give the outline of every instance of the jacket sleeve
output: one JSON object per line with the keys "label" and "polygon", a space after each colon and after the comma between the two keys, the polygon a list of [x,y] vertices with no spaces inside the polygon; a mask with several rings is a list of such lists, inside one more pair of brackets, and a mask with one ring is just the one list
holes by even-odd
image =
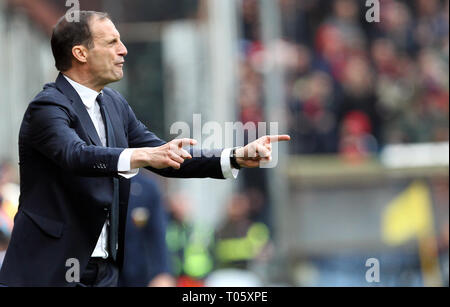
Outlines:
{"label": "jacket sleeve", "polygon": [[34,101],[30,105],[25,119],[29,127],[31,146],[65,170],[76,173],[83,176],[117,176],[117,165],[120,154],[124,149],[118,148],[110,148],[88,145],[79,136],[73,128],[77,119],[71,119],[69,112],[66,108],[54,102],[42,101]]}
{"label": "jacket sleeve", "polygon": [[[147,169],[164,177],[183,178],[207,178],[224,179],[220,163],[220,154],[223,150],[199,150],[195,151],[191,150],[192,159],[187,160],[182,164],[180,169],[178,170],[172,168],[158,169],[147,167]],[[166,144],[166,142],[157,137],[154,133],[150,132],[145,125],[138,120],[130,107],[123,97],[120,96],[125,106],[128,119],[128,140],[130,147],[134,148],[145,147],[157,147]]]}

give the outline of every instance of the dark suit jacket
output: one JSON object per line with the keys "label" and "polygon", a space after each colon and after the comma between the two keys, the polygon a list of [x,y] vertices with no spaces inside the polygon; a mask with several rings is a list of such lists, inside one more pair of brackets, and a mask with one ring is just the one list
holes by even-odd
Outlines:
{"label": "dark suit jacket", "polygon": [[[0,284],[11,286],[71,286],[75,284],[66,282],[66,272],[71,266],[66,267],[66,259],[75,258],[79,261],[82,275],[99,237],[113,197],[113,176],[120,179],[120,188],[119,248],[117,262],[118,266],[122,267],[125,226],[129,192],[129,181],[118,175],[117,165],[120,154],[125,148],[152,147],[160,146],[166,143],[148,130],[136,117],[126,101],[118,92],[108,88],[103,89],[105,106],[112,122],[117,148],[107,148],[103,147],[85,107],[77,93],[60,73],[55,83],[47,84],[30,104],[24,116],[19,137],[19,147],[21,190],[20,200],[11,239],[0,274]],[[159,170],[149,169],[163,176],[183,178],[196,177],[207,177],[223,179],[220,163],[220,152],[216,151],[210,159],[211,153],[202,152],[202,157],[185,161],[179,170],[170,168]]]}

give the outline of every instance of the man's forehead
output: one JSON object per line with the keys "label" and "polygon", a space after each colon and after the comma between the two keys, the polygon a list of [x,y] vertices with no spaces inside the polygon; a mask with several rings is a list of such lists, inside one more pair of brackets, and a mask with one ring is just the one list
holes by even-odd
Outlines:
{"label": "man's forehead", "polygon": [[96,17],[94,17],[95,19],[91,21],[90,25],[91,31],[92,34],[94,38],[104,38],[114,36],[120,36],[120,34],[111,20],[107,18],[100,19]]}

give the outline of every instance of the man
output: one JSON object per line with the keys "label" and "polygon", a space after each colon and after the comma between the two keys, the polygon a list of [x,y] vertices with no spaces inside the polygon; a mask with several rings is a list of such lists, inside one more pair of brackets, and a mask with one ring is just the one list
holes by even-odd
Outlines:
{"label": "man", "polygon": [[[212,158],[209,152],[200,152],[198,158],[182,148],[187,145],[195,145],[196,141],[190,139],[176,140],[166,143],[155,136],[138,120],[124,98],[117,92],[104,86],[122,78],[127,49],[121,41],[119,33],[106,13],[81,11],[77,22],[69,22],[63,17],[54,28],[51,43],[57,69],[61,71],[55,83],[47,84],[30,104],[24,116],[19,137],[19,149],[21,184],[20,204],[10,242],[0,274],[0,283],[9,286],[117,286],[118,271],[122,265],[125,227],[129,189],[129,179],[144,167],[162,176],[184,178],[199,178],[208,177],[220,179],[233,176],[230,162],[236,167],[257,167],[260,161],[270,159],[272,141],[289,140],[288,136],[265,137],[236,150],[217,151]],[[250,157],[249,152],[257,152],[257,157]]]}

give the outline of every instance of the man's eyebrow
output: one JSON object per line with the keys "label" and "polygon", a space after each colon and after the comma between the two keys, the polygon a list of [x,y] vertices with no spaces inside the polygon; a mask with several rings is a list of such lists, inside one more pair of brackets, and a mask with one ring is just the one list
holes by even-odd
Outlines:
{"label": "man's eyebrow", "polygon": [[106,38],[104,39],[109,43],[110,43],[118,41],[120,39],[120,35],[117,35],[117,36]]}

